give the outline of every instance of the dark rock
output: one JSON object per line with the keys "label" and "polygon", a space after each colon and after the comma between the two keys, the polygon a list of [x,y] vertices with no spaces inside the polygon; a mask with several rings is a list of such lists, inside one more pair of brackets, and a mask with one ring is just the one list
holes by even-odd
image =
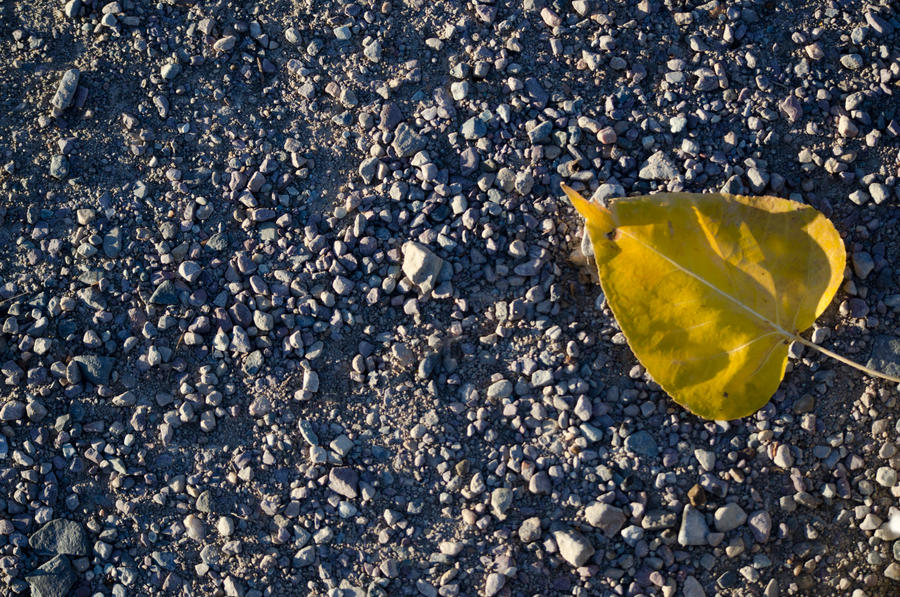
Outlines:
{"label": "dark rock", "polygon": [[113,357],[102,357],[94,355],[81,355],[73,358],[73,361],[78,363],[83,379],[95,385],[103,385],[108,383],[111,373],[116,361]]}
{"label": "dark rock", "polygon": [[85,531],[80,523],[64,519],[55,519],[48,522],[42,527],[31,535],[29,542],[30,546],[37,551],[78,556],[88,556],[90,546]]}
{"label": "dark rock", "polygon": [[31,589],[31,597],[67,597],[70,589],[76,581],[76,575],[67,557],[63,555],[58,555],[49,561],[42,565],[26,577]]}

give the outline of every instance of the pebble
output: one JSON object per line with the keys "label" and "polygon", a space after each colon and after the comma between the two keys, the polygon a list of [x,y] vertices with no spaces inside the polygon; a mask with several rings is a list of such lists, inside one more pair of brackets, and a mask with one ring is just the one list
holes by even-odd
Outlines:
{"label": "pebble", "polygon": [[80,78],[80,71],[77,69],[69,69],[63,73],[56,90],[51,100],[52,106],[60,112],[64,111],[72,106],[78,86]]}
{"label": "pebble", "polygon": [[727,532],[735,529],[744,524],[747,519],[747,513],[737,504],[732,502],[717,509],[714,514],[714,518],[716,530],[720,532]]}
{"label": "pebble", "polygon": [[785,444],[781,444],[776,448],[773,460],[774,464],[784,469],[788,469],[792,467],[794,463],[794,459],[789,446]]}
{"label": "pebble", "polygon": [[441,270],[445,262],[427,247],[415,241],[408,241],[402,246],[403,260],[403,272],[412,283],[419,287],[421,292],[428,293],[436,287]]}
{"label": "pebble", "polygon": [[659,453],[659,449],[655,439],[647,432],[642,430],[631,434],[625,439],[624,446],[627,451],[637,455],[649,458],[656,458]]}
{"label": "pebble", "polygon": [[80,523],[64,519],[55,519],[48,522],[30,536],[29,545],[34,549],[41,552],[79,556],[84,556],[89,553],[90,547],[87,536],[83,527]]}
{"label": "pebble", "polygon": [[553,536],[559,549],[560,556],[571,565],[575,567],[579,567],[585,564],[596,551],[588,539],[579,532],[569,529],[561,529],[553,532]]}
{"label": "pebble", "polygon": [[884,466],[877,469],[875,477],[876,482],[883,487],[890,488],[897,484],[897,473],[894,469]]}
{"label": "pebble", "polygon": [[686,505],[683,511],[681,525],[677,537],[678,543],[683,546],[691,546],[706,545],[709,530],[703,514],[694,507],[690,505]]}
{"label": "pebble", "polygon": [[622,528],[627,518],[623,510],[611,505],[599,502],[593,502],[585,508],[585,517],[589,524],[602,530],[607,537],[612,537],[618,534]]}
{"label": "pebble", "polygon": [[651,155],[640,169],[638,175],[641,179],[648,180],[668,181],[677,177],[678,173],[677,169],[668,156],[666,156],[662,151],[658,151]]}
{"label": "pebble", "polygon": [[536,517],[524,519],[519,527],[518,534],[523,543],[531,543],[541,538],[541,519]]}
{"label": "pebble", "polygon": [[67,595],[77,579],[76,573],[66,555],[57,555],[25,577],[29,584],[32,597],[60,597]]}

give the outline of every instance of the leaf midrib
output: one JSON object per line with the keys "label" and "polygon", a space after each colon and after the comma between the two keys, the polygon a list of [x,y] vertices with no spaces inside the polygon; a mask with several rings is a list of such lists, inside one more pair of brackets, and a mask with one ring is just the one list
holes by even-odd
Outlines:
{"label": "leaf midrib", "polygon": [[617,228],[617,232],[630,238],[648,250],[659,256],[684,273],[692,277],[708,287],[712,290],[771,327],[777,332],[789,338],[794,338],[796,335],[785,330],[779,325],[745,304],[741,301],[728,293],[722,290],[701,276],[683,266],[676,261],[659,251],[636,236],[621,228]]}

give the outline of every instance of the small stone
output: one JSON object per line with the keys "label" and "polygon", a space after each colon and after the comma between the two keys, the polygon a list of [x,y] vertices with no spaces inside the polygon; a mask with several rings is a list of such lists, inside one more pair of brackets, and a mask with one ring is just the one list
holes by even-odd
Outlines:
{"label": "small stone", "polygon": [[180,64],[176,63],[167,63],[161,67],[160,72],[161,77],[167,80],[171,80],[178,76],[181,72],[181,68]]}
{"label": "small stone", "polygon": [[356,498],[358,494],[357,492],[358,474],[355,470],[348,467],[339,467],[331,469],[329,473],[329,488],[342,496],[352,499]]}
{"label": "small stone", "polygon": [[484,593],[486,597],[492,597],[501,591],[506,581],[506,577],[502,574],[501,574],[495,572],[488,574],[485,583],[485,588]]}
{"label": "small stone", "polygon": [[900,338],[890,335],[879,335],[874,340],[871,354],[866,364],[867,367],[895,376],[900,376]]}
{"label": "small stone", "polygon": [[888,565],[884,572],[884,576],[892,580],[896,581],[900,581],[900,566],[897,562],[893,562]]}
{"label": "small stone", "polygon": [[661,151],[657,151],[649,157],[639,172],[639,178],[646,180],[652,180],[667,181],[678,177],[677,169],[670,159]]}
{"label": "small stone", "polygon": [[439,275],[445,261],[433,253],[429,248],[415,241],[407,241],[402,248],[403,259],[402,272],[425,294],[436,288]]}
{"label": "small stone", "polygon": [[189,283],[195,282],[200,276],[202,272],[202,269],[198,263],[194,261],[184,261],[179,265],[178,272],[183,279]]}
{"label": "small stone", "polygon": [[858,128],[852,120],[847,115],[843,115],[839,117],[838,126],[838,131],[841,136],[849,138],[856,137],[859,131]]}
{"label": "small stone", "polygon": [[769,513],[765,511],[758,511],[751,514],[748,519],[748,523],[755,540],[760,543],[766,543],[770,536],[772,525],[772,519]]}
{"label": "small stone", "polygon": [[703,514],[694,507],[690,505],[685,505],[683,512],[682,521],[677,538],[678,543],[683,546],[691,546],[706,545],[709,530]]}
{"label": "small stone", "polygon": [[26,403],[16,400],[9,400],[0,407],[0,421],[17,421],[22,419],[26,412]]}
{"label": "small stone", "polygon": [[855,275],[862,280],[865,280],[875,267],[875,263],[873,258],[868,252],[862,251],[855,251],[851,256],[851,261]]}
{"label": "small stone", "polygon": [[78,85],[80,76],[80,71],[76,69],[69,69],[63,75],[59,83],[56,91],[51,101],[54,108],[60,112],[68,108],[72,105]]}
{"label": "small stone", "polygon": [[889,187],[881,183],[873,183],[868,186],[868,192],[872,199],[876,204],[880,204],[890,198],[890,191]]}
{"label": "small stone", "polygon": [[716,457],[715,453],[708,450],[697,449],[693,452],[695,457],[704,471],[712,471],[715,469]]}
{"label": "small stone", "polygon": [[487,127],[483,120],[477,117],[471,117],[462,124],[460,131],[461,133],[466,140],[475,140],[484,136],[487,131]]}
{"label": "small stone", "polygon": [[780,444],[776,450],[773,459],[774,464],[784,469],[792,467],[794,463],[794,459],[789,446],[785,444]]}
{"label": "small stone", "polygon": [[421,136],[405,123],[400,122],[394,132],[394,139],[392,145],[399,157],[409,157],[414,155],[425,148],[427,143],[425,138]]}
{"label": "small stone", "polygon": [[621,530],[627,518],[623,510],[614,506],[605,503],[595,502],[586,507],[585,512],[585,517],[589,524],[602,530],[607,537],[613,537]]}
{"label": "small stone", "polygon": [[897,482],[897,472],[893,469],[886,466],[878,468],[876,472],[876,482],[883,487],[890,488],[894,486]]}
{"label": "small stone", "polygon": [[77,579],[76,574],[72,567],[68,558],[63,555],[57,555],[25,577],[31,588],[31,597],[66,597]]}
{"label": "small stone", "polygon": [[379,159],[375,157],[371,157],[361,161],[358,171],[365,184],[370,184],[375,177],[379,163],[380,163]]}
{"label": "small stone", "polygon": [[513,389],[513,385],[511,381],[503,379],[492,383],[488,388],[486,392],[487,398],[491,400],[501,400],[512,395]]}
{"label": "small stone", "polygon": [[68,158],[64,155],[60,154],[56,154],[51,157],[49,173],[53,178],[60,180],[66,177],[69,172],[69,167]]}
{"label": "small stone", "polygon": [[862,67],[864,63],[862,56],[859,54],[854,53],[841,56],[840,61],[842,65],[846,68],[850,70],[856,70]]}
{"label": "small stone", "polygon": [[687,576],[684,581],[682,587],[683,597],[706,597],[706,594],[700,582],[693,576]]}
{"label": "small stone", "polygon": [[530,543],[538,540],[541,536],[541,520],[537,517],[532,517],[523,521],[519,528],[518,533],[521,540],[525,543]]}
{"label": "small stone", "polygon": [[55,519],[48,522],[32,534],[29,540],[29,545],[38,552],[82,556],[88,555],[90,547],[87,536],[82,525],[77,522],[64,519]]}
{"label": "small stone", "polygon": [[505,520],[509,509],[512,504],[513,498],[513,492],[508,488],[500,487],[493,490],[491,496],[491,507],[496,517],[501,520]]}
{"label": "small stone", "polygon": [[657,458],[659,451],[656,441],[647,431],[642,430],[631,434],[625,439],[624,446],[627,451],[637,455],[649,458]]}
{"label": "small stone", "polygon": [[727,532],[735,529],[744,524],[747,519],[747,513],[737,504],[733,502],[717,509],[714,514],[714,518],[716,529],[720,532]]}
{"label": "small stone", "polygon": [[579,567],[585,564],[595,551],[589,540],[581,534],[573,530],[558,530],[553,532],[561,557],[574,567]]}
{"label": "small stone", "polygon": [[116,360],[111,357],[103,357],[92,355],[81,355],[71,359],[78,364],[82,377],[89,382],[95,385],[107,385]]}

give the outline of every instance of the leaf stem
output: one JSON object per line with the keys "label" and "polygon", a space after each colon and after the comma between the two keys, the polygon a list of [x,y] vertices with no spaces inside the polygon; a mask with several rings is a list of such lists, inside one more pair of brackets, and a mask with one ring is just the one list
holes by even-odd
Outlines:
{"label": "leaf stem", "polygon": [[877,377],[888,380],[895,383],[900,383],[900,377],[889,375],[885,373],[877,371],[818,345],[796,334],[794,334],[792,339],[808,347],[812,348],[824,354],[845,364],[864,372],[870,376]]}

